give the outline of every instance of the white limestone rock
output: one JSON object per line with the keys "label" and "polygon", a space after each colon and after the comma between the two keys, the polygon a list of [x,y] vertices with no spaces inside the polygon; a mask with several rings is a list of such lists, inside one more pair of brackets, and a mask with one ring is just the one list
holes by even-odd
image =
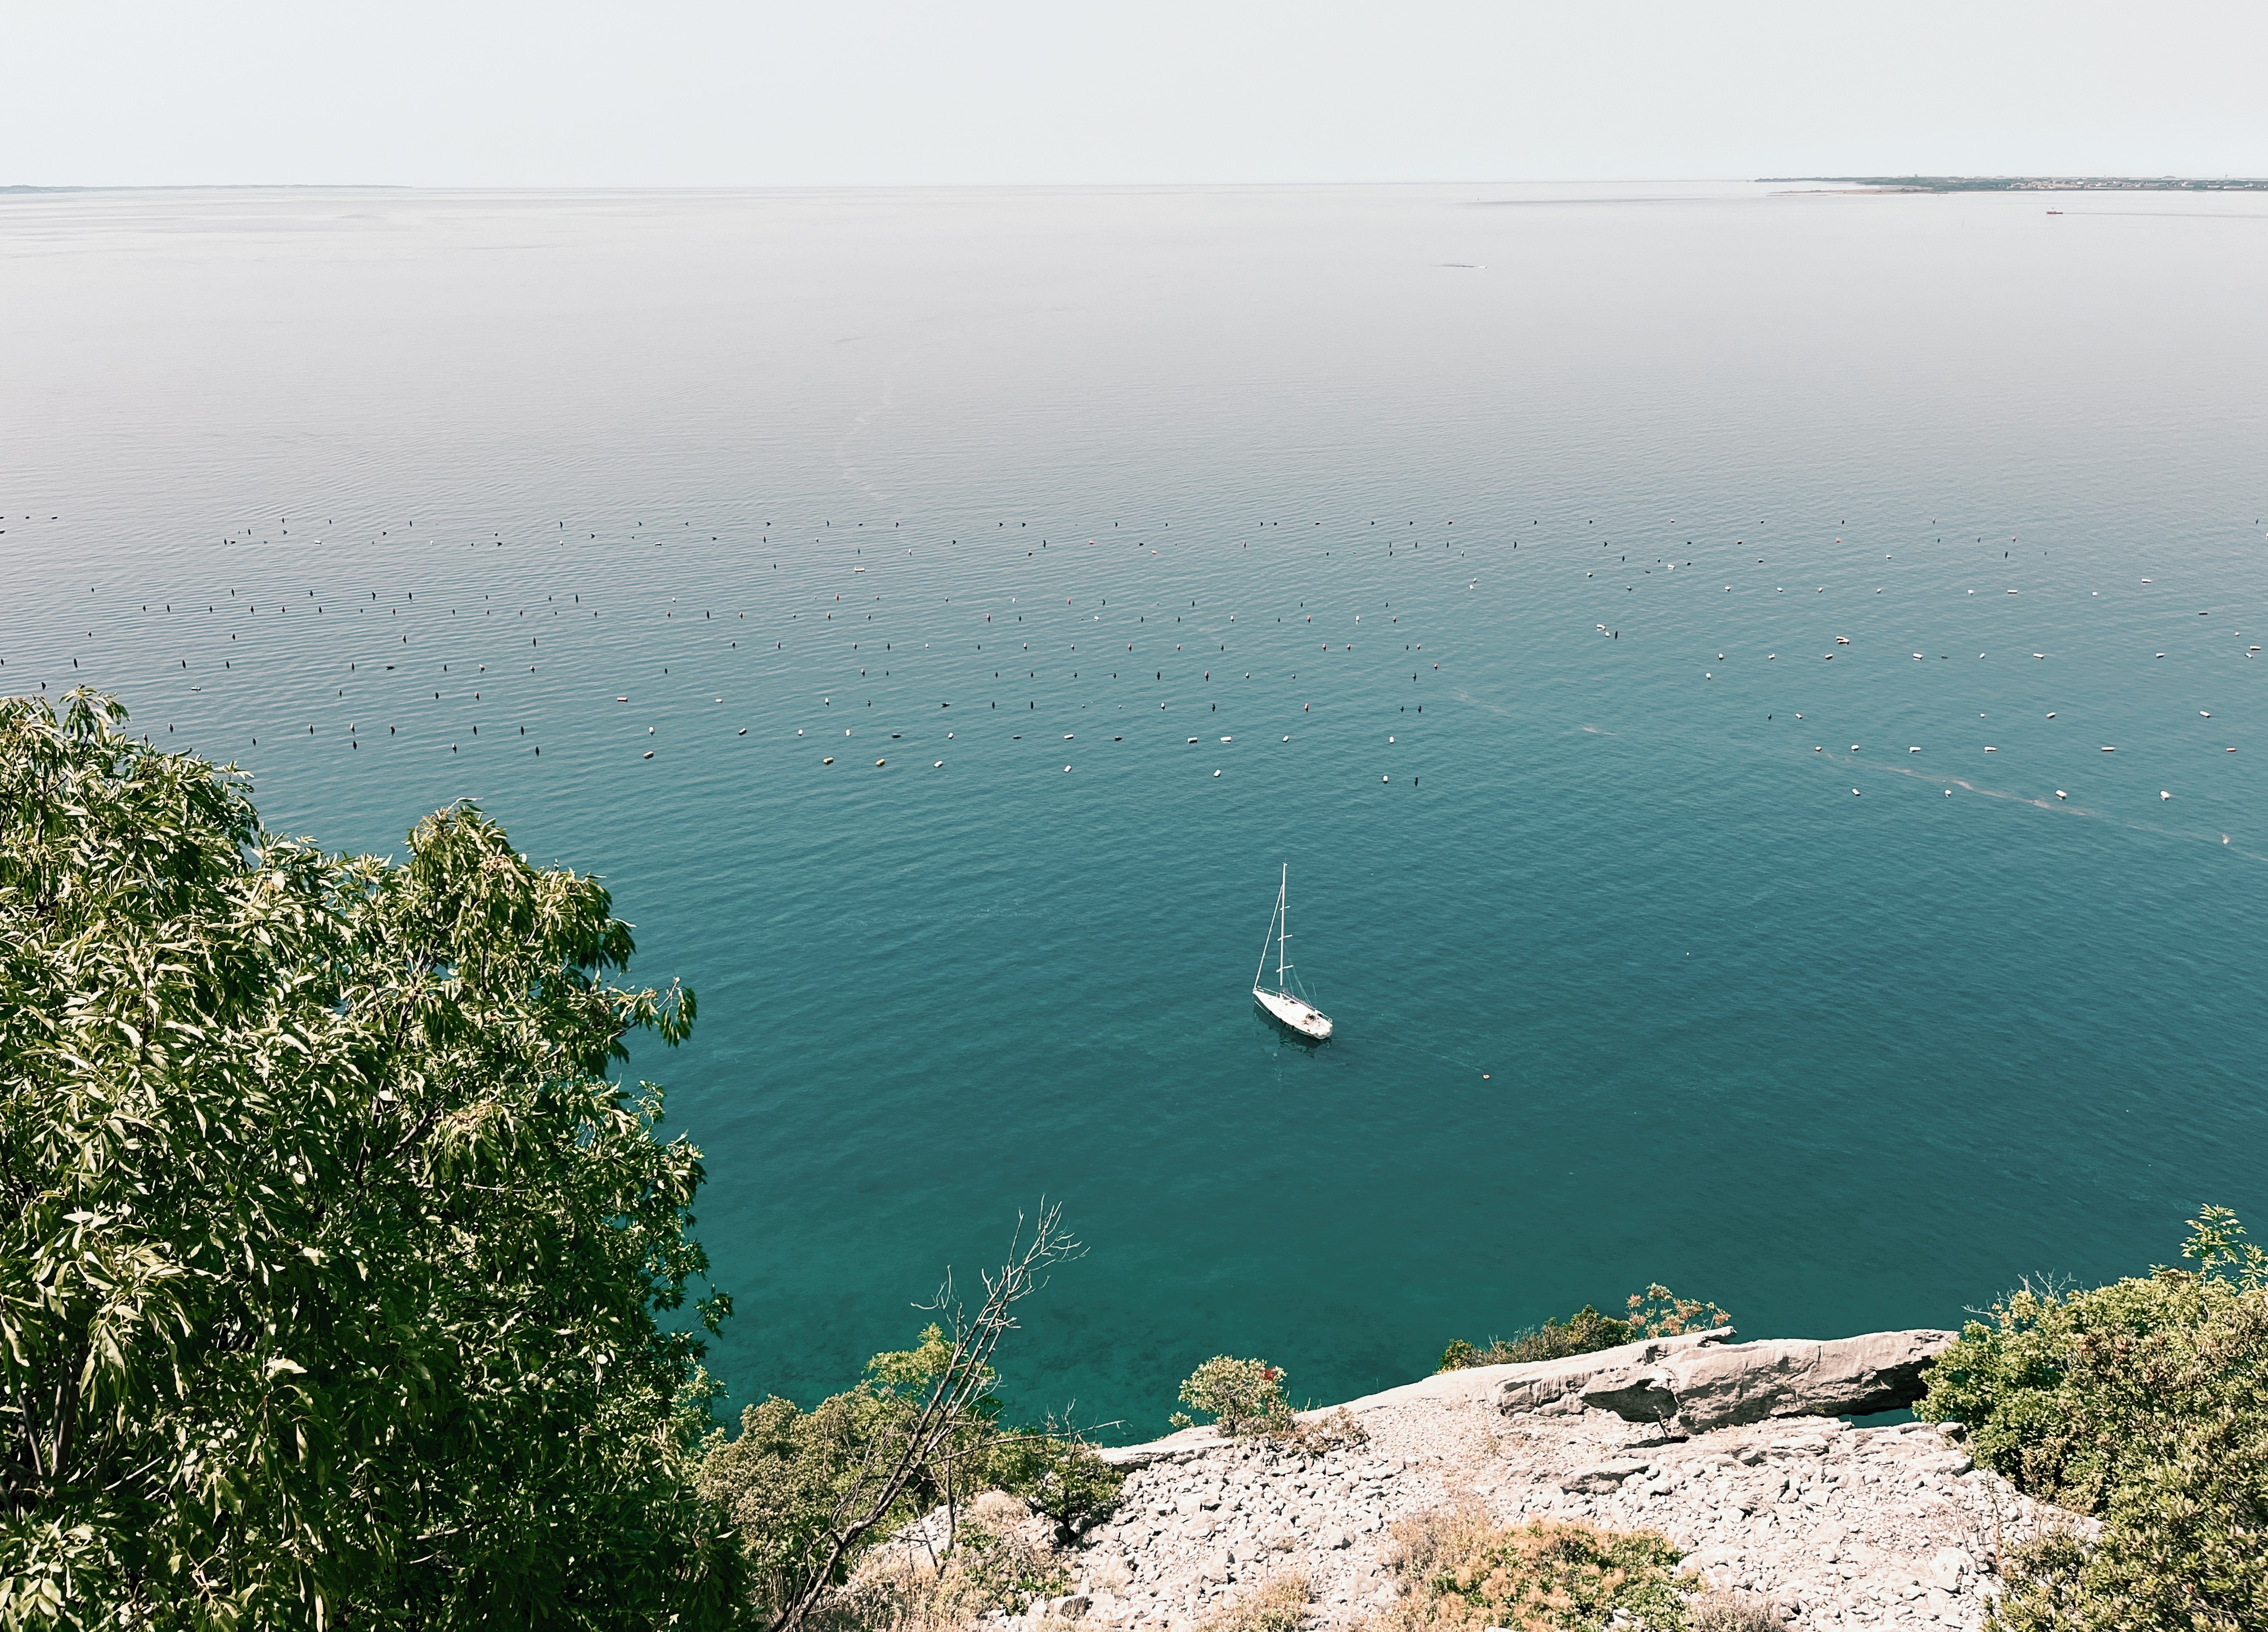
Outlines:
{"label": "white limestone rock", "polygon": [[1602,1373],[1583,1389],[1585,1403],[1636,1422],[1675,1422],[1689,1434],[1780,1417],[1865,1414],[1911,1405],[1922,1395],[1922,1374],[1929,1362],[1955,1340],[1957,1333],[1915,1329],[1827,1341],[1779,1340],[1691,1348],[1650,1362]]}

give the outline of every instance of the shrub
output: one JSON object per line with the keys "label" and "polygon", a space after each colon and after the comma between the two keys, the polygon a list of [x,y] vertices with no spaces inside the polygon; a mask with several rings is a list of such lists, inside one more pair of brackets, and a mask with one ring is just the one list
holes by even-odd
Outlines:
{"label": "shrub", "polygon": [[[805,1413],[778,1398],[745,1410],[739,1439],[715,1433],[705,1444],[698,1488],[736,1525],[754,1582],[753,1606],[775,1632],[805,1632],[873,1623],[895,1614],[892,1571],[910,1569],[912,1553],[947,1540],[958,1496],[981,1488],[1002,1444],[991,1360],[1002,1338],[1017,1326],[1015,1306],[1045,1283],[1049,1267],[1080,1257],[1085,1248],[1061,1225],[1060,1207],[1043,1202],[1035,1215],[1020,1218],[1005,1262],[980,1276],[985,1299],[974,1312],[958,1298],[950,1273],[929,1304],[951,1322],[931,1325],[914,1348],[875,1355],[859,1385]],[[876,1557],[876,1547],[943,1501],[948,1532]],[[1098,1481],[1082,1463],[1057,1495],[1073,1504],[1090,1501]]]}
{"label": "shrub", "polygon": [[1452,1342],[1444,1351],[1436,1370],[1446,1371],[1485,1365],[1541,1362],[1594,1352],[1650,1337],[1672,1336],[1731,1324],[1729,1313],[1712,1303],[1681,1299],[1658,1282],[1626,1299],[1626,1318],[1609,1318],[1589,1304],[1561,1321],[1547,1319],[1542,1326],[1524,1332],[1512,1340],[1494,1339],[1485,1349],[1462,1339]]}
{"label": "shrub", "polygon": [[2029,1494],[2102,1518],[2102,1540],[2092,1547],[2065,1532],[2013,1549],[2005,1570],[2012,1587],[1996,1614],[2003,1627],[2093,1632],[2134,1626],[2228,1628],[2268,1624],[2268,1264],[2227,1211],[2210,1207],[2194,1223],[2183,1252],[2198,1265],[2078,1291],[2026,1285],[1993,1305],[1933,1367],[1917,1416],[1967,1422],[1977,1458]]}
{"label": "shrub", "polygon": [[[807,1412],[777,1396],[744,1409],[737,1438],[712,1433],[697,1478],[701,1495],[724,1512],[737,1532],[749,1564],[756,1606],[770,1615],[784,1610],[843,1516],[882,1495],[881,1473],[904,1451],[917,1425],[922,1400],[951,1363],[952,1347],[939,1326],[931,1325],[910,1349],[878,1354],[867,1362],[867,1377],[850,1390],[826,1398]],[[836,1584],[846,1582],[859,1551],[880,1543],[940,1501],[977,1488],[993,1474],[990,1460],[998,1404],[989,1393],[980,1396],[966,1426],[924,1458],[875,1523],[835,1565]]]}
{"label": "shrub", "polygon": [[1688,1597],[1699,1583],[1676,1570],[1681,1551],[1656,1532],[1612,1532],[1583,1522],[1539,1519],[1517,1527],[1500,1526],[1476,1507],[1422,1512],[1395,1525],[1387,1566],[1402,1595],[1375,1622],[1380,1632],[1418,1632],[1421,1628],[1516,1628],[1517,1632],[1599,1632],[1618,1611],[1641,1626],[1673,1632],[1684,1626]]}
{"label": "shrub", "polygon": [[[1283,1371],[1260,1360],[1240,1360],[1223,1355],[1207,1361],[1180,1385],[1179,1397],[1183,1405],[1207,1414],[1223,1436],[1257,1433],[1282,1433],[1292,1429],[1294,1416],[1282,1390]],[[1185,1413],[1175,1413],[1170,1420],[1175,1428],[1192,1427],[1194,1420]]]}
{"label": "shrub", "polygon": [[1107,1463],[1074,1427],[1050,1417],[1042,1429],[1008,1432],[993,1446],[986,1466],[990,1477],[1002,1489],[1023,1499],[1032,1510],[1053,1521],[1057,1545],[1069,1545],[1115,1507],[1125,1481],[1125,1473]]}
{"label": "shrub", "polygon": [[[711,1436],[697,1479],[701,1494],[725,1513],[739,1534],[751,1569],[756,1605],[775,1614],[789,1599],[812,1552],[846,1504],[853,1503],[914,1427],[917,1396],[939,1373],[950,1352],[940,1327],[932,1325],[910,1350],[880,1353],[867,1362],[867,1377],[851,1390],[824,1399],[808,1413],[776,1395],[743,1410],[739,1436],[727,1440],[720,1429]],[[877,1542],[924,1510],[939,1493],[939,1480],[915,1481],[870,1537]]]}
{"label": "shrub", "polygon": [[987,1493],[974,1503],[968,1518],[958,1527],[954,1547],[939,1577],[936,1602],[939,1620],[962,1625],[986,1613],[1023,1614],[1035,1598],[1067,1593],[1072,1583],[1068,1570],[1057,1557],[1025,1533],[1023,1504],[999,1493]]}
{"label": "shrub", "polygon": [[1034,1535],[1025,1503],[1002,1491],[987,1491],[972,1501],[957,1529],[955,1543],[940,1562],[923,1545],[880,1545],[865,1554],[848,1584],[808,1614],[804,1624],[816,1632],[962,1632],[988,1615],[1022,1615],[1035,1599],[1068,1591],[1071,1578],[1063,1562]]}
{"label": "shrub", "polygon": [[1543,1326],[1518,1334],[1513,1340],[1495,1339],[1484,1349],[1462,1339],[1452,1342],[1443,1354],[1436,1370],[1446,1371],[1480,1366],[1551,1360],[1614,1347],[1631,1340],[1627,1323],[1602,1315],[1594,1307],[1587,1305],[1563,1322],[1547,1319]]}
{"label": "shrub", "polygon": [[1677,1335],[1730,1326],[1731,1315],[1712,1302],[1682,1299],[1660,1283],[1650,1284],[1642,1294],[1631,1294],[1626,1301],[1625,1325],[1629,1332],[1629,1340]]}
{"label": "shrub", "polygon": [[1296,1632],[1305,1621],[1314,1597],[1310,1579],[1304,1569],[1293,1566],[1278,1570],[1256,1585],[1227,1599],[1197,1622],[1198,1632]]}
{"label": "shrub", "polygon": [[[714,1433],[698,1476],[700,1493],[722,1510],[740,1539],[749,1566],[757,1607],[775,1614],[790,1599],[809,1555],[826,1533],[842,1503],[853,1496],[868,1464],[867,1448],[880,1439],[902,1437],[909,1414],[906,1402],[869,1383],[822,1400],[807,1414],[784,1398],[773,1397],[744,1409],[737,1438]],[[878,1540],[917,1515],[919,1504],[909,1497],[879,1528]]]}

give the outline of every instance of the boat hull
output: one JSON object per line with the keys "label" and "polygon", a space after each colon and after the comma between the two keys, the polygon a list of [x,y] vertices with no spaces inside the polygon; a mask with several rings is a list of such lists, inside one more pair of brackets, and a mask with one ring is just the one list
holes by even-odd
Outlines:
{"label": "boat hull", "polygon": [[1305,1042],[1327,1042],[1332,1034],[1332,1023],[1329,1018],[1292,993],[1256,986],[1253,993],[1256,1005],[1280,1026]]}

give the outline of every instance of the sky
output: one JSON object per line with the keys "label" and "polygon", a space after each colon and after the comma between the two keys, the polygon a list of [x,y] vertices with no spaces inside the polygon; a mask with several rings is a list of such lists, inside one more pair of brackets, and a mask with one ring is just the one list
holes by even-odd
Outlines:
{"label": "sky", "polygon": [[133,186],[276,183],[511,187],[1381,182],[1943,174],[2268,175],[2268,8],[2253,0],[1793,4],[1532,4],[1528,0],[1154,0],[1139,6],[1057,0],[682,0],[589,5],[579,0],[389,0],[388,4],[165,0],[20,0],[0,10],[0,55],[11,67],[0,111],[0,184]]}

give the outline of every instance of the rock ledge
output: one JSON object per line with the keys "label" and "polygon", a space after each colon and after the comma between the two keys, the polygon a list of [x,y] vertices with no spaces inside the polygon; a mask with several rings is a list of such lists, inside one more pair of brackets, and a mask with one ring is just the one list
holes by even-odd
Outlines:
{"label": "rock ledge", "polygon": [[[1959,1424],[1859,1427],[1820,1414],[1913,1395],[1922,1367],[1949,1333],[1899,1332],[1820,1343],[1727,1343],[1725,1331],[1624,1347],[1566,1361],[1447,1373],[1348,1403],[1370,1443],[1317,1457],[1261,1440],[1224,1440],[1206,1428],[1104,1453],[1130,1472],[1119,1510],[1071,1553],[1079,1591],[1034,1614],[1152,1632],[1181,1632],[1224,1598],[1290,1562],[1306,1568],[1318,1596],[1310,1626],[1344,1628],[1393,1599],[1383,1565],[1395,1519],[1452,1502],[1477,1502],[1503,1523],[1546,1515],[1665,1532],[1712,1584],[1771,1599],[1802,1632],[1858,1628],[1975,1632],[1997,1587],[1999,1549],[2052,1526],[2092,1532],[2091,1522],[2029,1500],[1970,1459]],[[1618,1405],[1628,1390],[1666,1392],[1673,1409],[1629,1421]]]}

